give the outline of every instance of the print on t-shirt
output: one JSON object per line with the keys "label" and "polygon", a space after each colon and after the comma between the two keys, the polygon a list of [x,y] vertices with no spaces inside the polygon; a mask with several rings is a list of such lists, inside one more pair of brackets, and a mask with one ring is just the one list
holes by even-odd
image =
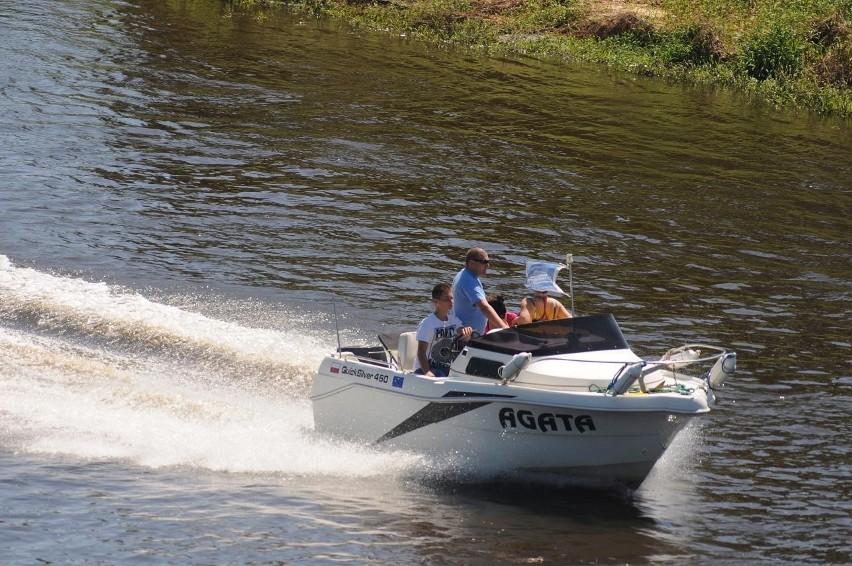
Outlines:
{"label": "print on t-shirt", "polygon": [[[447,321],[442,321],[433,313],[424,319],[418,327],[416,336],[417,340],[427,342],[427,356],[432,373],[437,376],[448,376],[450,364],[462,347],[461,340],[457,335],[457,331],[462,325],[458,318],[450,314]],[[421,371],[420,364],[417,362],[415,370]]]}
{"label": "print on t-shirt", "polygon": [[430,367],[440,369],[448,375],[449,367],[455,356],[460,351],[459,344],[459,339],[456,335],[456,327],[454,326],[435,328],[435,335],[428,355],[429,359]]}

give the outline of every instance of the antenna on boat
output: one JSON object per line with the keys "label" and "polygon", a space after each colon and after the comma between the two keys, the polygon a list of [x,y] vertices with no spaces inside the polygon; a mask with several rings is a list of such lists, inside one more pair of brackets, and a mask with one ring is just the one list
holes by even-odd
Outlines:
{"label": "antenna on boat", "polygon": [[338,317],[337,313],[335,296],[336,295],[332,294],[333,308],[334,317],[336,333],[338,346],[337,353],[340,354],[342,350],[338,321]]}
{"label": "antenna on boat", "polygon": [[568,253],[566,256],[566,263],[568,267],[569,271],[569,293],[571,301],[571,314],[576,316],[576,312],[574,306],[573,280],[572,268],[573,258],[573,254]]}

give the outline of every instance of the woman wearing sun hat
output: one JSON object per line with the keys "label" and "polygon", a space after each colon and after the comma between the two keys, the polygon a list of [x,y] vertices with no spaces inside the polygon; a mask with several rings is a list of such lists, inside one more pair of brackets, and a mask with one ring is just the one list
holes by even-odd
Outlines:
{"label": "woman wearing sun hat", "polygon": [[527,262],[527,278],[525,286],[534,291],[533,296],[522,298],[519,316],[514,320],[514,325],[526,324],[539,321],[572,318],[571,314],[565,306],[554,298],[549,296],[549,292],[561,297],[567,294],[555,283],[556,273],[565,266],[560,264],[537,262],[533,263]]}

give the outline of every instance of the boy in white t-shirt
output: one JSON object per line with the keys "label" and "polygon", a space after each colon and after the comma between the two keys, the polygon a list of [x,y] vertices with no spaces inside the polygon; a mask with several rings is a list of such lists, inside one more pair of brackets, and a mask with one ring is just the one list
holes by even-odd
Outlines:
{"label": "boy in white t-shirt", "polygon": [[460,349],[458,342],[462,340],[469,340],[472,335],[472,327],[463,327],[461,320],[452,313],[453,301],[453,293],[450,285],[443,283],[435,285],[432,291],[432,301],[435,306],[435,311],[421,321],[417,328],[416,337],[418,345],[415,367],[415,372],[429,376],[438,377],[446,377],[449,372],[449,367],[456,354]]}

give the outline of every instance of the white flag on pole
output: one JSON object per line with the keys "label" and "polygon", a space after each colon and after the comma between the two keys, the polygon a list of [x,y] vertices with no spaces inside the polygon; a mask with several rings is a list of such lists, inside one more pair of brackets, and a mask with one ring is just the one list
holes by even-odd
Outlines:
{"label": "white flag on pole", "polygon": [[536,291],[546,291],[556,296],[565,296],[568,294],[560,288],[556,282],[556,277],[559,271],[566,267],[564,264],[526,261],[526,287]]}

